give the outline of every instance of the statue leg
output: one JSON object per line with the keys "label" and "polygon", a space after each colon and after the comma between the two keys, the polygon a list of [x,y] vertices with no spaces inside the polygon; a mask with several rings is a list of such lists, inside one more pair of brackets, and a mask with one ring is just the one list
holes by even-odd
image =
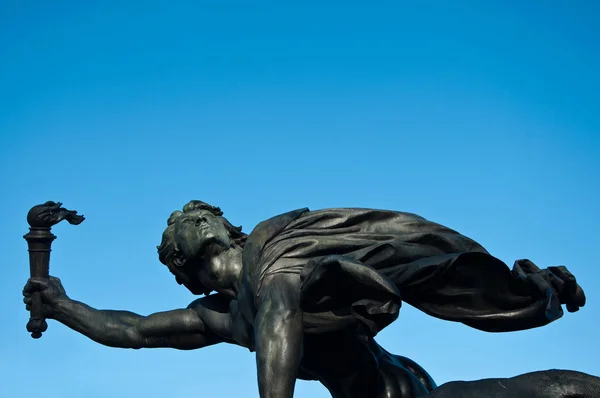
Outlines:
{"label": "statue leg", "polygon": [[430,398],[478,398],[483,397],[510,398],[600,398],[600,378],[579,372],[560,370],[547,370],[549,371],[532,372],[510,378],[496,378],[473,381],[457,381],[444,384],[423,397]]}
{"label": "statue leg", "polygon": [[304,379],[318,380],[329,390],[333,398],[386,398],[390,397],[399,398],[413,398],[417,396],[426,394],[435,387],[435,383],[426,371],[410,359],[391,354],[384,350],[372,339],[365,341],[351,331],[341,331],[332,333],[316,334],[305,334],[305,350],[301,367]]}
{"label": "statue leg", "polygon": [[379,375],[377,383],[370,396],[383,398],[392,397],[412,398],[427,394],[437,387],[436,383],[428,373],[419,365],[408,358],[392,354],[383,349],[375,340],[371,339],[364,344],[370,352],[377,358]]}
{"label": "statue leg", "polygon": [[317,334],[305,334],[304,343],[304,352],[301,367],[303,379],[317,380],[327,388],[333,398],[354,398],[371,397],[371,387],[378,376],[377,364],[371,354],[357,341],[356,336],[346,331]]}
{"label": "statue leg", "polygon": [[402,356],[390,354],[394,359],[392,360],[395,362],[399,362],[400,366],[409,371],[424,385],[427,391],[431,391],[438,387],[433,379],[425,369],[412,360],[408,358]]}

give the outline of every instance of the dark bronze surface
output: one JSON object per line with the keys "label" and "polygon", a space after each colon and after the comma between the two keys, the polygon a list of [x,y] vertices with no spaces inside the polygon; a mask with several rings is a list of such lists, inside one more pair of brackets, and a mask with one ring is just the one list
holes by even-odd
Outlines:
{"label": "dark bronze surface", "polygon": [[570,313],[585,305],[585,295],[575,278],[564,265],[541,269],[529,260],[518,260],[511,269],[473,240],[453,230],[410,213],[368,209],[295,210],[261,222],[248,236],[224,218],[221,209],[200,201],[192,201],[170,216],[158,249],[159,259],[183,286],[201,297],[184,308],[144,316],[126,311],[98,310],[68,297],[60,281],[48,274],[50,244],[54,238],[49,228],[63,218],[76,225],[84,219],[52,202],[33,209],[28,217],[32,232],[27,235],[33,272],[24,289],[25,302],[33,320],[28,328],[37,338],[45,329],[45,318],[53,319],[105,346],[135,349],[161,347],[189,350],[220,343],[236,344],[256,353],[260,398],[292,398],[296,379],[319,380],[335,398],[432,396],[437,397],[599,397],[599,378],[571,371],[534,372],[513,378],[448,383],[439,387],[425,370],[410,359],[387,352],[375,341],[376,334],[397,319],[403,301],[434,317],[490,332],[516,331],[543,326],[563,317],[563,304]]}
{"label": "dark bronze surface", "polygon": [[[49,201],[41,205],[34,206],[29,212],[27,216],[27,221],[30,226],[30,232],[24,236],[28,244],[31,277],[46,280],[49,278],[49,265],[51,245],[56,236],[51,233],[51,227],[63,220],[67,220],[70,224],[77,225],[84,220],[83,216],[77,215],[77,211],[72,211],[62,208],[62,204]],[[27,325],[27,329],[35,339],[40,338],[43,332],[47,331],[47,325],[44,314],[42,298],[40,292],[33,292],[31,296],[30,313],[30,319]]]}

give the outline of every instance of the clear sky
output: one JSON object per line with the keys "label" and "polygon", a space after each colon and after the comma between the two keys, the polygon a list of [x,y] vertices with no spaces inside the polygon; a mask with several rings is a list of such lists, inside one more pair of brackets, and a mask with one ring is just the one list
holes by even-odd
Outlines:
{"label": "clear sky", "polygon": [[[238,347],[216,346],[188,353],[163,349],[131,351],[103,347],[53,321],[40,341],[31,339],[24,328],[28,318],[20,292],[28,277],[25,214],[33,204],[56,199],[88,217],[81,226],[56,226],[50,273],[61,278],[70,297],[99,308],[131,310],[143,314],[186,306],[193,298],[158,261],[156,250],[169,213],[194,198],[220,206],[230,220],[249,231],[261,220],[298,207],[371,207],[415,212],[474,238],[509,265],[518,258],[530,258],[541,266],[565,264],[575,273],[588,295],[588,306],[544,328],[509,334],[488,334],[429,317],[405,305],[398,320],[377,338],[389,351],[411,357],[427,369],[437,381],[513,375],[546,368],[568,368],[600,375],[598,238],[600,186],[600,52],[599,1],[308,1],[298,2],[162,1],[2,1],[0,5],[0,205],[4,210],[0,231],[4,267],[0,284],[0,368],[2,397],[81,398],[258,397],[253,355]],[[316,383],[299,382],[296,397],[328,397],[326,390]]]}

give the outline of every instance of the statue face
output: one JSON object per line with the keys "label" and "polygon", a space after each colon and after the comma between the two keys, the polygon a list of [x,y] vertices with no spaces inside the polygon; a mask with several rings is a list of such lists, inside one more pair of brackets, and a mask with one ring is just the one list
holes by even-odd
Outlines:
{"label": "statue face", "polygon": [[230,247],[230,240],[228,232],[220,218],[205,210],[195,210],[195,211],[184,213],[177,221],[175,225],[175,238],[178,249],[187,260],[195,262],[198,260],[210,260],[210,256],[215,256],[226,250]]}
{"label": "statue face", "polygon": [[188,280],[184,284],[194,294],[204,293],[198,288],[199,284],[213,290],[219,290],[221,276],[224,272],[223,268],[226,264],[213,260],[220,254],[229,249],[231,244],[229,234],[223,223],[219,217],[206,210],[195,210],[183,214],[175,223],[175,242],[181,254],[185,259],[185,264],[177,270],[186,275]]}

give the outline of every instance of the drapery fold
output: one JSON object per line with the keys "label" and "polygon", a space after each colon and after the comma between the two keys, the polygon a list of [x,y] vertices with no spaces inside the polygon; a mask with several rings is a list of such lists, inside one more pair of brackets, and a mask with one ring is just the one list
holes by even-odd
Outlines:
{"label": "drapery fold", "polygon": [[302,307],[306,332],[320,333],[354,325],[367,334],[374,336],[397,318],[403,301],[434,317],[462,323],[477,329],[493,332],[516,331],[545,325],[561,317],[563,313],[559,298],[564,282],[546,270],[540,270],[529,260],[517,260],[512,270],[504,263],[491,255],[475,241],[453,230],[410,213],[365,209],[330,209],[314,211],[299,209],[273,218],[258,225],[249,236],[243,254],[242,295],[248,300],[239,300],[242,312],[250,324],[254,321],[256,300],[261,294],[262,283],[266,276],[278,273],[295,273],[300,275]]}

